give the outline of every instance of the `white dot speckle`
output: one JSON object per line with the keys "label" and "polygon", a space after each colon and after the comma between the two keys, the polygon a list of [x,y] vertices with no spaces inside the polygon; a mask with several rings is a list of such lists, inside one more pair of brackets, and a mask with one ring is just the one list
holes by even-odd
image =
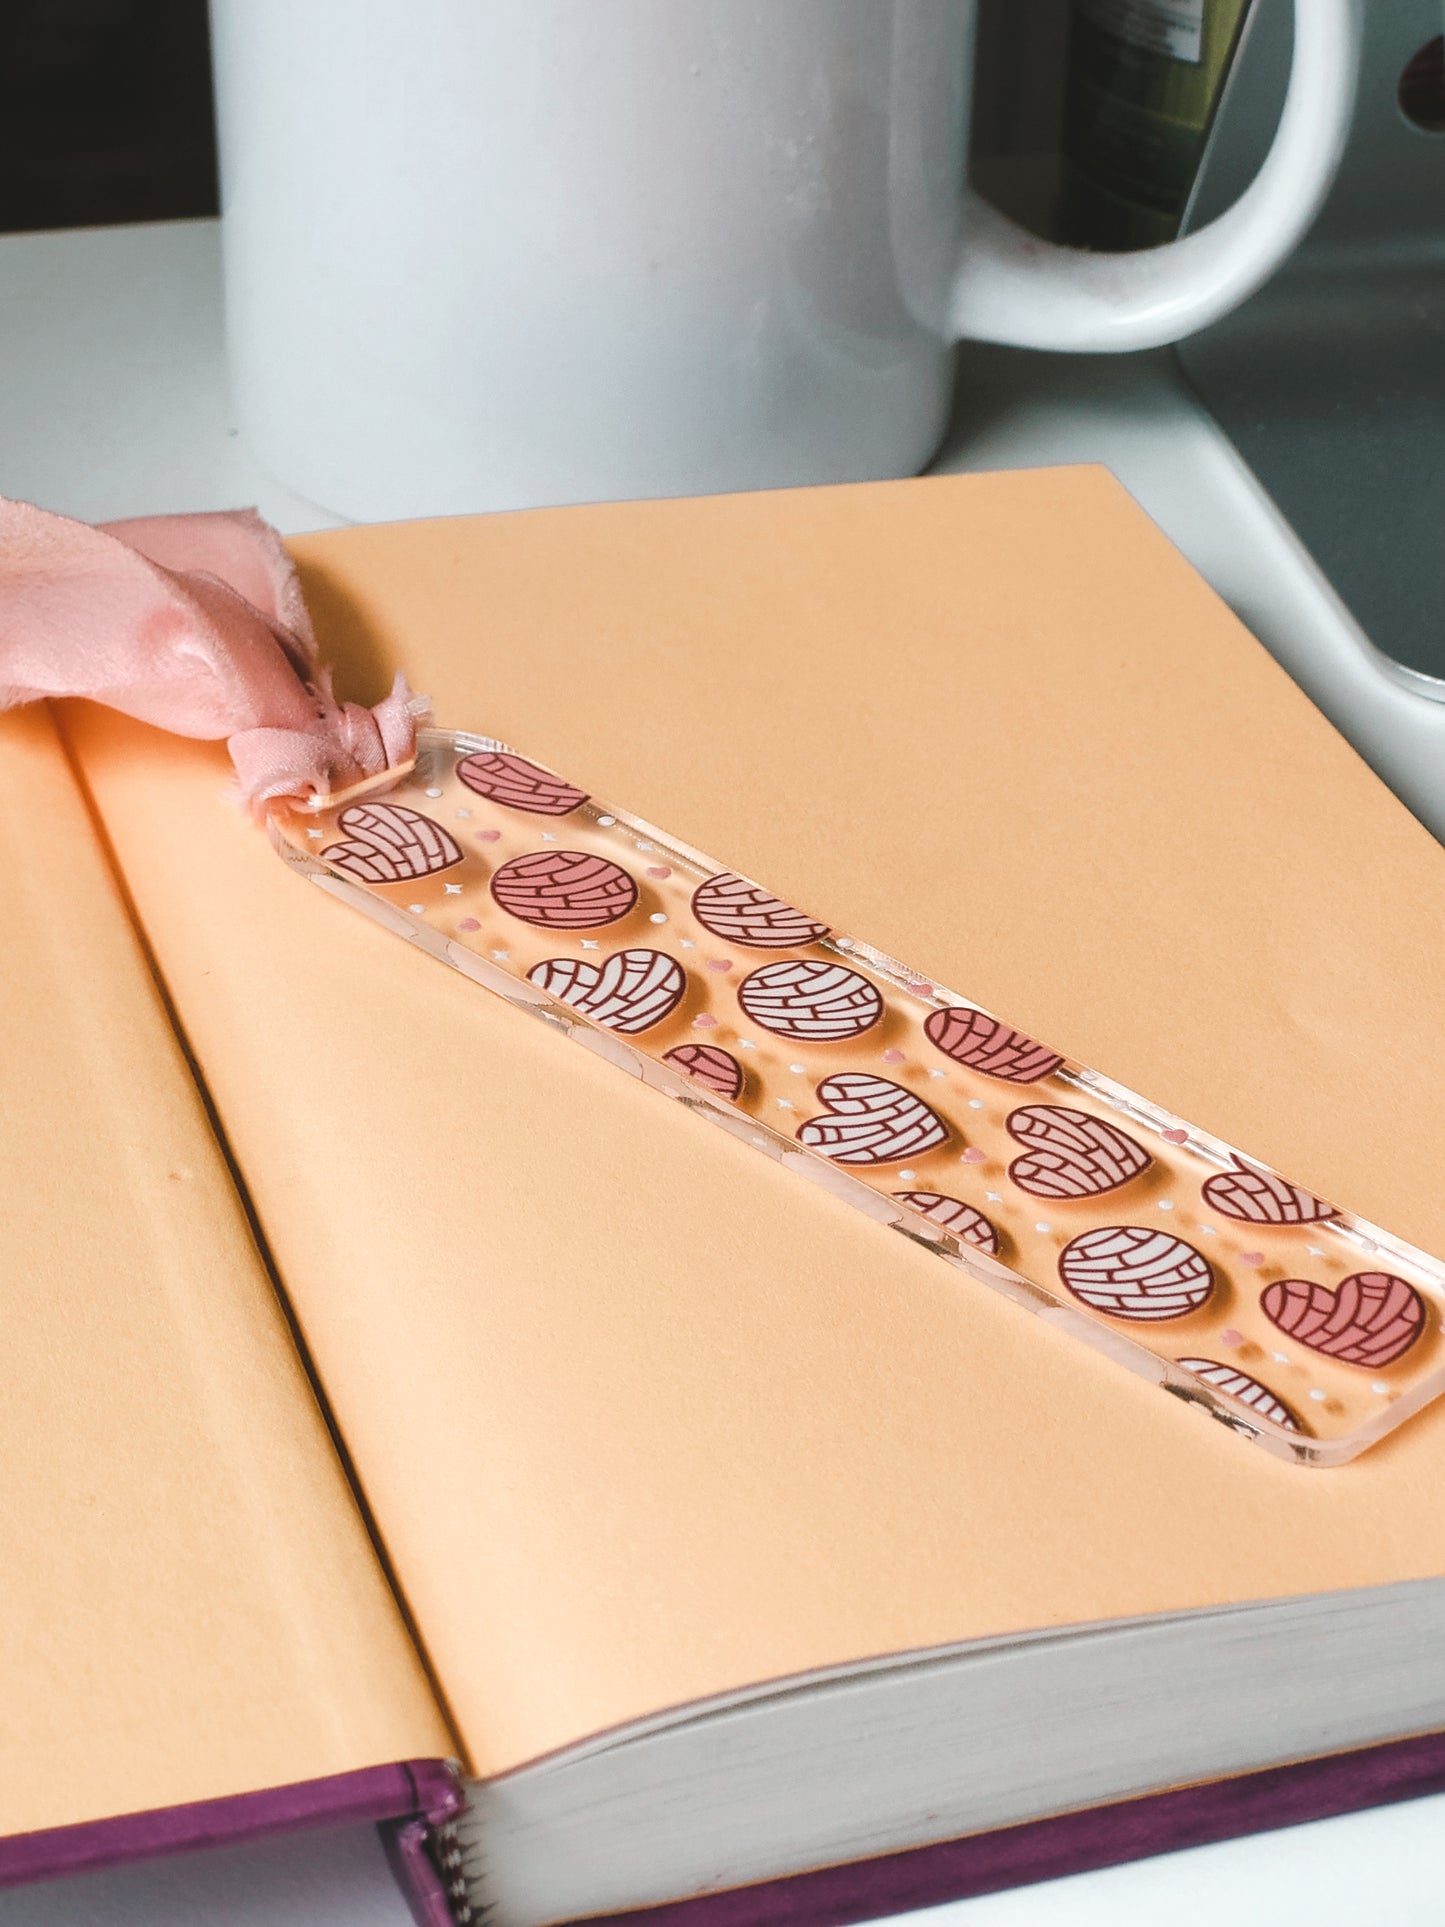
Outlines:
{"label": "white dot speckle", "polygon": [[1382,1396],[1388,1394],[1390,1387],[1388,1383],[1384,1381],[1374,1381],[1371,1386],[1372,1393]]}
{"label": "white dot speckle", "polygon": [[661,912],[656,912],[650,914],[649,921],[655,925],[659,925],[667,923],[668,919],[666,914]]}
{"label": "white dot speckle", "polygon": [[1037,1233],[1044,1234],[1050,1234],[1053,1228],[1050,1223],[1043,1221],[1035,1222],[1034,1229]]}
{"label": "white dot speckle", "polygon": [[1283,1352],[1277,1351],[1273,1351],[1270,1356],[1274,1362],[1285,1364],[1289,1363],[1289,1356]]}
{"label": "white dot speckle", "polygon": [[833,940],[836,948],[843,951],[850,951],[855,947],[852,939],[844,937],[838,937]]}
{"label": "white dot speckle", "polygon": [[913,1169],[905,1169],[899,1173],[899,1181],[906,1184],[911,1184],[916,1180],[917,1174]]}
{"label": "white dot speckle", "polygon": [[424,915],[425,906],[421,904],[417,903],[406,906],[412,915]]}
{"label": "white dot speckle", "polygon": [[969,1101],[969,1108],[976,1110],[981,1110],[985,1108],[984,1101],[980,1099],[976,1098]]}
{"label": "white dot speckle", "polygon": [[795,1074],[804,1074],[806,1067],[801,1063],[793,1063],[788,1066],[789,1071]]}
{"label": "white dot speckle", "polygon": [[435,799],[440,798],[443,793],[440,787],[433,786],[427,788],[425,793],[428,798]]}
{"label": "white dot speckle", "polygon": [[598,824],[603,827],[610,827],[614,825],[616,821],[615,816],[608,814],[602,814],[597,819]]}
{"label": "white dot speckle", "polygon": [[639,852],[651,852],[655,846],[651,841],[644,839],[639,839],[636,843],[636,847]]}
{"label": "white dot speckle", "polygon": [[1158,1209],[1166,1212],[1171,1211],[1175,1208],[1174,1201],[1167,1199],[1158,1200]]}
{"label": "white dot speckle", "polygon": [[1326,1397],[1326,1392],[1320,1388],[1310,1388],[1308,1395],[1312,1401],[1323,1402]]}

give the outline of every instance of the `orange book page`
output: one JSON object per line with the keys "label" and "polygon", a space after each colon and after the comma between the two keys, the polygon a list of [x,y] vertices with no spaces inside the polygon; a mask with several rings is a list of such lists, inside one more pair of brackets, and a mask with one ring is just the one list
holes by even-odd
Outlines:
{"label": "orange book page", "polygon": [[[1445,1410],[1430,1411],[1348,1468],[1310,1473],[1274,1462],[299,882],[219,792],[223,758],[86,711],[75,739],[409,1598],[479,1771],[498,1772],[628,1718],[760,1679],[983,1635],[1445,1572]],[[490,733],[1404,1237],[1445,1252],[1436,1149],[1445,1128],[1445,1023],[1435,958],[1445,905],[1442,855],[1105,473],[1077,470],[534,513],[330,533],[294,543],[324,640],[352,693],[375,695],[400,665],[447,724]]]}
{"label": "orange book page", "polygon": [[50,717],[41,709],[0,717],[0,1146],[5,1392],[1,1406],[0,1833],[18,1833],[273,1786],[398,1759],[447,1754],[449,1738],[356,1509],[193,1084],[120,901]]}

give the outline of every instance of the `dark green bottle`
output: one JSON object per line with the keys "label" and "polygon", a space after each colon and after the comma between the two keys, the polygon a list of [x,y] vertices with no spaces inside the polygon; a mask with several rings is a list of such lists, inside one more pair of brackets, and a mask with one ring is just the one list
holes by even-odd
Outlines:
{"label": "dark green bottle", "polygon": [[1250,0],[1073,0],[1064,130],[1060,238],[1072,246],[1126,251],[1169,241],[1178,233],[1199,169],[1208,134],[1239,40]]}

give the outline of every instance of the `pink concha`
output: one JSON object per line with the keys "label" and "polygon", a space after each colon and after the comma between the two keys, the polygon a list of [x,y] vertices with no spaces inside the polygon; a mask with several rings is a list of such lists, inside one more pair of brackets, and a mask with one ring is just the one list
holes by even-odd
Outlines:
{"label": "pink concha", "polygon": [[809,917],[745,879],[729,872],[710,878],[697,889],[692,900],[693,911],[704,928],[717,937],[753,948],[791,948],[804,946],[828,935],[828,926]]}
{"label": "pink concha", "polygon": [[1011,1028],[979,1010],[960,1006],[932,1012],[923,1025],[929,1040],[948,1057],[984,1075],[1020,1084],[1035,1082],[1057,1070],[1064,1059],[1021,1031]]}
{"label": "pink concha", "polygon": [[738,1060],[725,1050],[711,1045],[685,1044],[665,1052],[662,1060],[714,1093],[734,1102],[741,1094],[744,1082],[744,1073]]}
{"label": "pink concha", "polygon": [[1131,1225],[1101,1227],[1082,1233],[1065,1246],[1059,1257],[1060,1278],[1072,1294],[1094,1309],[1121,1318],[1143,1321],[1165,1320],[1184,1316],[1206,1303],[1214,1288],[1213,1274],[1205,1258],[1184,1240],[1164,1232]]}
{"label": "pink concha", "polygon": [[963,1201],[931,1191],[907,1190],[894,1193],[896,1197],[963,1241],[991,1255],[995,1255],[999,1248],[999,1236],[995,1227],[985,1216]]}
{"label": "pink concha", "polygon": [[1417,1342],[1425,1328],[1426,1314],[1422,1296],[1404,1279],[1384,1271],[1367,1271],[1348,1275],[1334,1291],[1322,1283],[1299,1279],[1278,1280],[1267,1286],[1259,1301],[1265,1314],[1285,1335],[1322,1354],[1353,1365],[1378,1370],[1398,1359]]}
{"label": "pink concha", "polygon": [[1262,1383],[1231,1365],[1203,1358],[1180,1358],[1178,1364],[1212,1386],[1243,1404],[1260,1416],[1291,1431],[1301,1431],[1299,1421],[1284,1403]]}
{"label": "pink concha", "polygon": [[745,1012],[756,1023],[777,1034],[804,1042],[839,1041],[857,1037],[873,1027],[883,1015],[883,999],[871,981],[842,965],[821,960],[784,960],[767,963],[749,974],[738,986],[738,1001]]}
{"label": "pink concha", "polygon": [[1202,1187],[1202,1197],[1211,1208],[1233,1219],[1254,1224],[1282,1226],[1316,1223],[1336,1215],[1332,1206],[1302,1188],[1236,1157],[1236,1169],[1211,1176]]}
{"label": "pink concha", "polygon": [[817,1087],[817,1095],[826,1107],[826,1115],[803,1122],[797,1133],[798,1140],[840,1164],[866,1166],[913,1160],[947,1141],[949,1128],[930,1107],[906,1088],[868,1073],[846,1072],[826,1076]]}
{"label": "pink concha", "polygon": [[463,854],[446,830],[424,814],[403,805],[383,801],[351,804],[340,812],[337,825],[347,839],[327,847],[321,854],[329,863],[346,874],[366,883],[413,882],[460,863]]}
{"label": "pink concha", "polygon": [[686,976],[679,963],[661,951],[639,947],[616,952],[599,965],[570,958],[549,959],[528,971],[528,981],[604,1027],[623,1034],[636,1034],[651,1028],[675,1011],[686,989]]}
{"label": "pink concha", "polygon": [[630,914],[637,901],[638,889],[631,875],[605,858],[583,852],[549,849],[519,856],[501,866],[491,879],[491,894],[503,910],[529,924],[548,929],[589,929],[611,924]]}
{"label": "pink concha", "polygon": [[587,793],[565,782],[534,763],[511,752],[485,751],[466,756],[455,767],[459,780],[477,794],[505,806],[532,814],[561,817],[587,801]]}
{"label": "pink concha", "polygon": [[1007,1131],[1028,1150],[1008,1167],[1010,1179],[1034,1197],[1057,1200],[1098,1196],[1116,1189],[1147,1170],[1153,1159],[1128,1133],[1092,1114],[1067,1107],[1041,1104],[1018,1107],[1007,1119]]}

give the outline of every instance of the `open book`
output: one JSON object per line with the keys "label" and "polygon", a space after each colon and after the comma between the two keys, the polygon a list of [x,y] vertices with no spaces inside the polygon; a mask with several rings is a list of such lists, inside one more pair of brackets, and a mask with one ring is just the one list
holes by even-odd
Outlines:
{"label": "open book", "polygon": [[[80,706],[0,720],[5,1055],[0,1070],[8,1402],[0,1875],[13,1878],[334,1813],[386,1818],[420,1910],[514,1926],[683,1906],[743,1920],[838,1921],[1444,1786],[1445,1408],[1434,1405],[1348,1467],[1311,1472],[1275,1461],[301,883],[224,794],[224,755]],[[403,669],[448,725],[500,737],[1407,1241],[1444,1257],[1445,1005],[1437,987],[1445,857],[1106,474],[1086,469],[519,514],[338,532],[293,542],[324,650],[359,695]]]}

